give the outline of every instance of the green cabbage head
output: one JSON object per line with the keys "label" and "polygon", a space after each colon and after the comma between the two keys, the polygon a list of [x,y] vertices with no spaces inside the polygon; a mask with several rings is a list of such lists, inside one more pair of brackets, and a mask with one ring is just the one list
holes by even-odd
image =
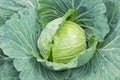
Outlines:
{"label": "green cabbage head", "polygon": [[48,23],[46,27],[43,30],[38,40],[38,47],[43,58],[50,61],[60,63],[67,63],[71,61],[71,60],[77,56],[77,54],[81,52],[86,49],[86,39],[84,30],[77,24],[71,21],[67,21],[67,20],[63,22],[63,18],[61,17],[62,18],[58,18]]}

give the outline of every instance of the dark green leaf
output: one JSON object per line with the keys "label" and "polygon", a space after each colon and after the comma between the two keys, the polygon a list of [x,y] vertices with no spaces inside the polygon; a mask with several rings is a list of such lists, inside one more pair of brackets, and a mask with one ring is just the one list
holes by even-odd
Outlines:
{"label": "dark green leaf", "polygon": [[19,72],[17,72],[13,65],[13,60],[3,54],[2,50],[0,48],[0,80],[20,80],[19,77]]}

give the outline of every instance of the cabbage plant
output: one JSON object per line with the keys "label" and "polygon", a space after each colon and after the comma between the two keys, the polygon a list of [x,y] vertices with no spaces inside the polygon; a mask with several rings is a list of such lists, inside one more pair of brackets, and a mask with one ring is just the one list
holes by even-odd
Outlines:
{"label": "cabbage plant", "polygon": [[120,0],[0,0],[0,80],[120,80],[120,45],[119,43],[120,39]]}

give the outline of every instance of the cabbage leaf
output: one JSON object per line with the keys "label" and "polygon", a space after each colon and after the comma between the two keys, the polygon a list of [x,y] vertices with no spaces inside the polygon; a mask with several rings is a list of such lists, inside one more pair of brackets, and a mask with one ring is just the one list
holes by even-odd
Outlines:
{"label": "cabbage leaf", "polygon": [[0,48],[0,80],[20,80],[19,77],[19,73],[15,68],[13,65],[13,59],[11,59],[7,56],[3,54],[2,50]]}

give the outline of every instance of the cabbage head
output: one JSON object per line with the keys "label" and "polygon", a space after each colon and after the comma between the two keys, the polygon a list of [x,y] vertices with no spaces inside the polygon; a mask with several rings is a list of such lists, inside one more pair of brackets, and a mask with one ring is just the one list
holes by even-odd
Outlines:
{"label": "cabbage head", "polygon": [[38,40],[38,46],[40,50],[41,54],[43,58],[53,62],[62,63],[66,63],[73,59],[77,54],[85,49],[86,49],[86,39],[84,30],[77,24],[71,21],[67,21],[67,20],[63,22],[63,17],[59,17],[61,18],[58,18],[48,23],[47,25],[42,32]]}

